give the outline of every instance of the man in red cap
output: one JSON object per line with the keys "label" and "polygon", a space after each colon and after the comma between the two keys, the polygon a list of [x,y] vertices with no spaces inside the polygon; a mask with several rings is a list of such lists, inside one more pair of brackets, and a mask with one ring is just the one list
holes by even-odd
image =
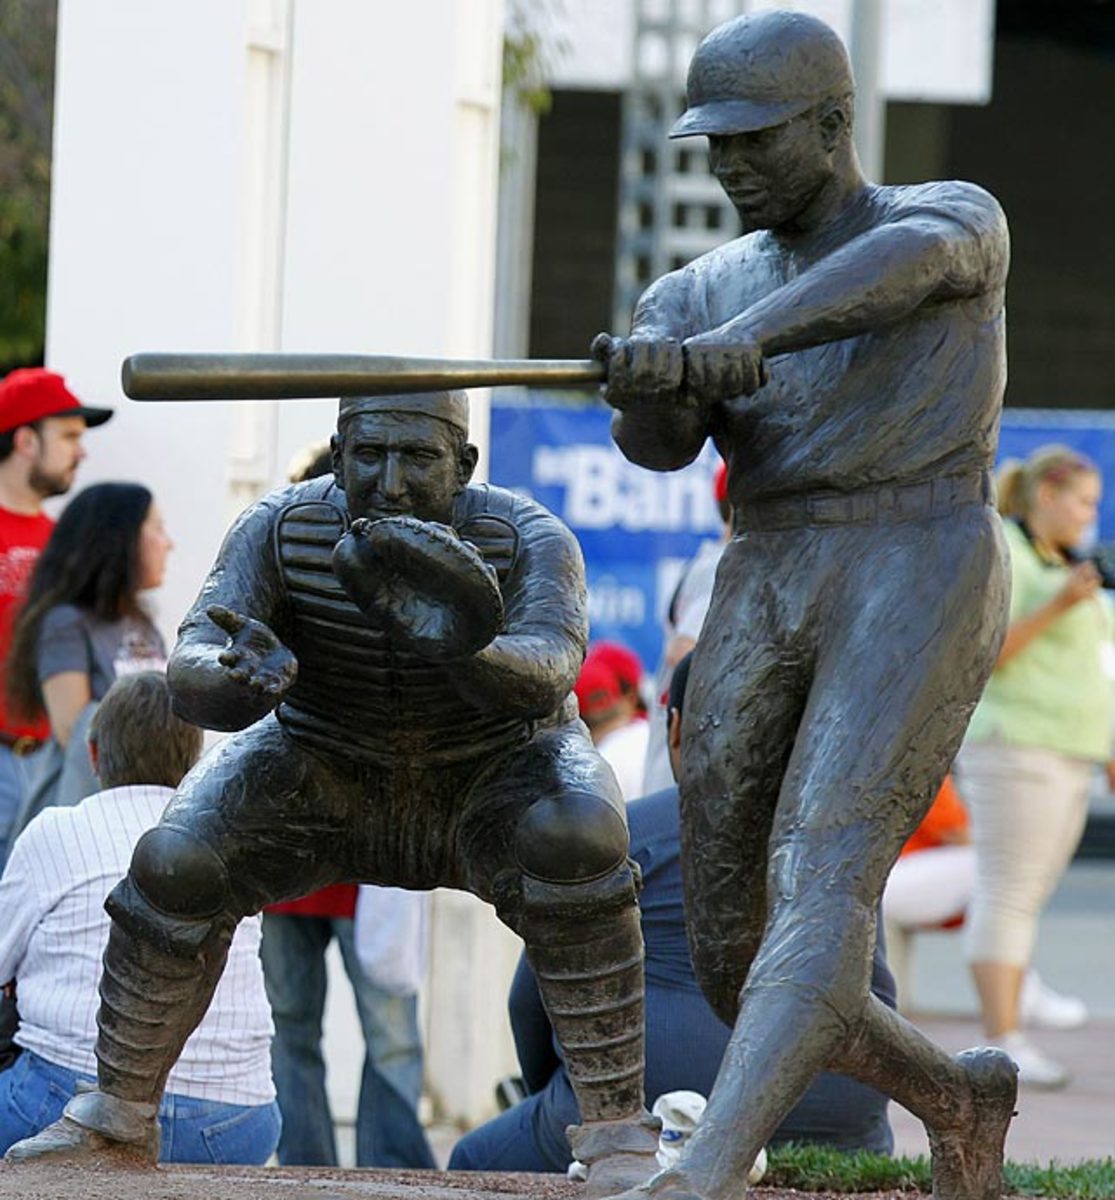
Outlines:
{"label": "man in red cap", "polygon": [[[81,442],[86,427],[99,425],[111,418],[112,410],[83,406],[67,387],[62,376],[41,367],[14,370],[0,382],[0,658],[6,658],[13,616],[32,569],[53,528],[53,521],[41,510],[44,499],[68,492],[85,452]],[[8,716],[0,690],[0,869],[7,858],[9,831],[22,799],[28,755],[33,754],[49,734],[47,722],[21,723]]]}
{"label": "man in red cap", "polygon": [[580,714],[598,751],[613,770],[625,802],[640,796],[647,737],[647,723],[640,709],[638,686],[641,669],[637,656],[617,642],[599,642],[590,649],[574,686]]}

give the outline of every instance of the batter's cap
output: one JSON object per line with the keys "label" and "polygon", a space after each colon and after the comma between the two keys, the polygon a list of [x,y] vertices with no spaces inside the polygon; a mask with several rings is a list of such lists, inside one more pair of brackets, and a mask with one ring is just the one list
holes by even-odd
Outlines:
{"label": "batter's cap", "polygon": [[670,138],[751,132],[784,123],[827,98],[854,92],[854,81],[847,51],[833,28],[807,13],[778,10],[741,16],[716,27],[699,45],[690,64],[687,81],[687,109],[670,130]]}
{"label": "batter's cap", "polygon": [[344,398],[340,399],[337,424],[339,428],[354,416],[372,413],[418,414],[442,420],[460,431],[467,436],[469,428],[469,406],[466,394],[460,390],[416,394]]}

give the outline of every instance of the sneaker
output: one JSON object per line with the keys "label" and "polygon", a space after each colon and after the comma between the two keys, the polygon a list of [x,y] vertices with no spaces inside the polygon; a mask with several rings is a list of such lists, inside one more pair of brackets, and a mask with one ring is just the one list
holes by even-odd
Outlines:
{"label": "sneaker", "polygon": [[1018,1067],[1018,1080],[1023,1085],[1041,1089],[1052,1090],[1064,1087],[1069,1082],[1070,1074],[1066,1068],[1048,1057],[1028,1040],[1020,1031],[1011,1031],[992,1041],[993,1045],[1005,1051],[1014,1061]]}
{"label": "sneaker", "polygon": [[1032,969],[1025,974],[1020,997],[1020,1020],[1023,1025],[1041,1029],[1064,1030],[1077,1029],[1088,1021],[1088,1011],[1083,1001],[1078,998],[1060,994],[1046,985],[1036,971]]}

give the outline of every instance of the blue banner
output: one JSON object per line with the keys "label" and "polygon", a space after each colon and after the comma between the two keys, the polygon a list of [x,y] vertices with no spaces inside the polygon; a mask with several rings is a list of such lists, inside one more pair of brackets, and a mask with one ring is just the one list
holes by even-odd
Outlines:
{"label": "blue banner", "polygon": [[[663,616],[684,568],[703,540],[720,536],[721,523],[713,495],[713,477],[719,458],[709,442],[696,462],[679,472],[652,472],[626,462],[610,438],[610,411],[598,406],[575,407],[549,400],[542,394],[526,404],[493,402],[491,413],[491,481],[533,497],[558,516],[576,533],[584,552],[589,589],[592,638],[620,641],[639,654],[647,670],[653,671],[660,652]],[[1025,457],[1041,444],[1064,443],[1092,457],[1113,489],[1104,497],[1098,534],[1101,540],[1115,540],[1115,416],[1097,412],[1008,410],[1003,419],[999,457]]]}

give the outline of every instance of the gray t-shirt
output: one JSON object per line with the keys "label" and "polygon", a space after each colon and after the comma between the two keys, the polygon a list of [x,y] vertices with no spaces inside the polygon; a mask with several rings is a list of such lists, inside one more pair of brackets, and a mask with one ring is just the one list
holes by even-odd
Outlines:
{"label": "gray t-shirt", "polygon": [[89,723],[96,706],[118,676],[145,670],[166,670],[166,650],[162,637],[150,621],[142,617],[126,617],[116,621],[106,621],[77,606],[66,604],[51,609],[44,617],[39,636],[38,673],[40,684],[60,673],[74,671],[85,673],[90,681],[91,699],[79,716],[65,749],[52,737],[34,759],[28,789],[12,829],[12,840],[46,807],[73,805],[100,789],[93,771],[86,744]]}
{"label": "gray t-shirt", "polygon": [[101,700],[117,677],[143,670],[164,670],[166,666],[166,651],[162,636],[147,618],[129,616],[116,621],[106,621],[77,606],[66,604],[51,609],[43,619],[39,637],[38,674],[40,683],[61,672],[79,671],[89,675],[92,701]]}

